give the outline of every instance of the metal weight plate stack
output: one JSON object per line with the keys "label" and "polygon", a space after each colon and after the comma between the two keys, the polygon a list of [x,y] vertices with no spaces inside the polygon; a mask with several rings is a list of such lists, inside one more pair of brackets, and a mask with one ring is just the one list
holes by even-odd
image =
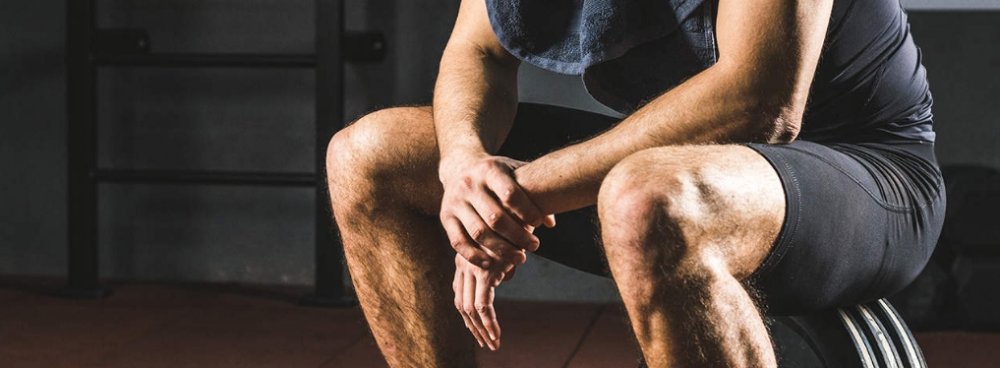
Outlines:
{"label": "metal weight plate stack", "polygon": [[872,302],[830,311],[821,312],[805,316],[779,317],[772,319],[771,329],[780,368],[824,367],[829,368],[926,368],[926,363],[914,337],[895,309],[884,298]]}

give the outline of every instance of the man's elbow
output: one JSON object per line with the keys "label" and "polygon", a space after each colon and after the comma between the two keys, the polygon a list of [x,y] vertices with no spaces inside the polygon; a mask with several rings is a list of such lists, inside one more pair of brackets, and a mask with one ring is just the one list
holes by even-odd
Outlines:
{"label": "man's elbow", "polygon": [[798,136],[800,132],[802,123],[801,114],[795,115],[784,115],[782,114],[773,119],[771,125],[767,139],[767,144],[788,144],[794,141]]}
{"label": "man's elbow", "polygon": [[801,114],[796,115],[778,112],[774,109],[762,109],[746,115],[747,119],[740,124],[745,128],[740,135],[744,137],[742,140],[749,142],[772,144],[787,144],[793,142],[799,135],[801,128]]}
{"label": "man's elbow", "polygon": [[753,105],[752,121],[750,125],[755,131],[753,141],[770,144],[787,144],[793,142],[798,136],[800,132],[804,113],[804,106],[798,106],[794,103],[788,102],[792,98],[776,98],[763,101],[757,100]]}

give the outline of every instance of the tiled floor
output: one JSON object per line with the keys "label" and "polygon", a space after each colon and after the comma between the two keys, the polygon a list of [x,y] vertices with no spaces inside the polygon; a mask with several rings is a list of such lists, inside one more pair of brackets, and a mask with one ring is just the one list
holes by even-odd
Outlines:
{"label": "tiled floor", "polygon": [[[54,289],[49,282],[0,281],[0,367],[325,367],[385,367],[358,309],[329,309],[300,307],[294,303],[308,289],[133,283],[115,285],[115,295],[101,300],[73,300],[46,296]],[[600,305],[513,302],[500,301],[497,308],[504,328],[504,345],[499,352],[481,351],[480,358],[483,367],[607,368],[636,366],[636,347],[618,306]],[[932,367],[1000,367],[1000,335],[951,333],[919,335],[919,340]]]}

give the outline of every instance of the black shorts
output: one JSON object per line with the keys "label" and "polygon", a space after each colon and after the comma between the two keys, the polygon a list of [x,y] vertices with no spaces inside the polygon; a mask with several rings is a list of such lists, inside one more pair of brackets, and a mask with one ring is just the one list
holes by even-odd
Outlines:
{"label": "black shorts", "polygon": [[[786,217],[778,239],[763,263],[745,283],[754,290],[765,310],[772,315],[794,314],[854,304],[883,297],[899,291],[917,276],[931,256],[943,222],[945,203],[943,184],[931,144],[845,143],[819,143],[798,140],[788,145],[747,144],[771,162],[783,183],[787,204]],[[548,152],[591,137],[613,126],[618,119],[594,113],[560,107],[522,103],[509,136],[498,154],[522,160],[532,160]],[[590,207],[558,215],[558,227],[536,229],[542,245],[535,254],[589,273],[610,276],[599,240],[596,208]]]}

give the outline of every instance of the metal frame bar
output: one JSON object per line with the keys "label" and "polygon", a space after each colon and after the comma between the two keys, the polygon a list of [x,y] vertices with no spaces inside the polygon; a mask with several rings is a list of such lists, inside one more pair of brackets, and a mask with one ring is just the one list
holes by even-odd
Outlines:
{"label": "metal frame bar", "polygon": [[344,57],[341,42],[344,36],[343,18],[344,8],[343,0],[316,0],[316,53],[317,57],[315,106],[316,112],[316,170],[317,174],[316,193],[317,206],[315,216],[316,223],[315,274],[315,294],[306,296],[301,301],[303,305],[318,306],[345,306],[354,304],[353,298],[344,297],[344,272],[342,248],[336,226],[333,226],[326,179],[326,148],[335,131],[343,126]]}
{"label": "metal frame bar", "polygon": [[126,55],[96,55],[96,62],[103,66],[145,66],[168,67],[224,67],[229,68],[236,67],[259,68],[312,68],[317,66],[315,55],[287,55],[265,54],[148,54]]}
{"label": "metal frame bar", "polygon": [[98,298],[108,295],[107,290],[101,288],[99,277],[97,184],[92,174],[96,166],[97,155],[96,66],[92,58],[96,18],[95,0],[67,0],[67,39],[67,186],[68,287],[62,292],[67,295],[84,298]]}
{"label": "metal frame bar", "polygon": [[[170,54],[150,55],[96,55],[95,40],[97,29],[95,0],[67,0],[67,151],[68,183],[67,208],[68,264],[67,287],[61,294],[81,298],[99,298],[110,294],[100,285],[98,239],[98,183],[102,181],[119,182],[243,185],[316,186],[315,231],[316,292],[303,298],[302,304],[320,306],[346,306],[354,304],[354,300],[344,296],[344,274],[343,257],[326,190],[325,147],[335,131],[343,127],[344,101],[343,0],[316,0],[316,55],[256,55],[248,54],[226,55]],[[97,162],[97,69],[99,65],[120,66],[210,67],[316,67],[316,137],[315,174],[291,173],[258,173],[151,170],[98,170]]]}
{"label": "metal frame bar", "polygon": [[217,185],[256,185],[279,186],[292,186],[311,187],[316,185],[316,175],[312,173],[290,173],[256,172],[206,171],[174,170],[112,170],[98,169],[96,173],[96,179],[101,182],[139,183],[162,184],[194,184]]}

